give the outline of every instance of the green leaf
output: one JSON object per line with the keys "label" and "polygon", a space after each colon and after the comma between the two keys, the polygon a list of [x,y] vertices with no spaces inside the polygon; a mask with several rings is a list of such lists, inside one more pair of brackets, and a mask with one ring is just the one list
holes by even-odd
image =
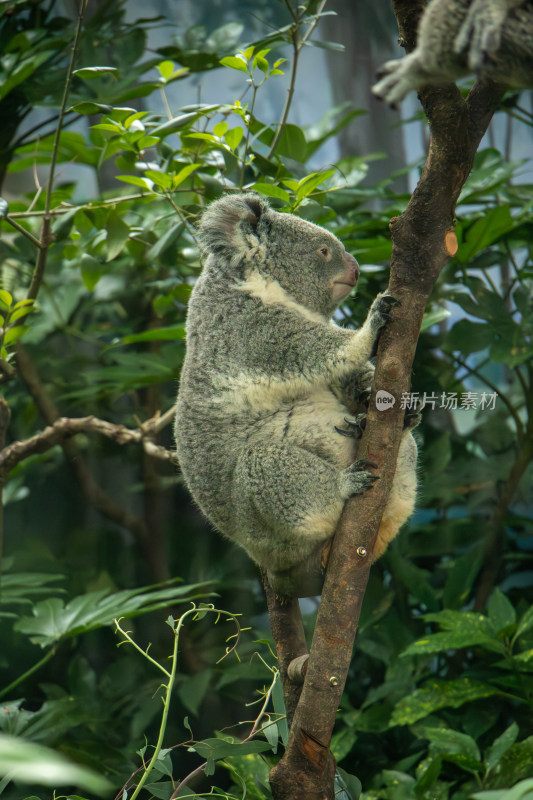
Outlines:
{"label": "green leaf", "polygon": [[29,329],[30,331],[30,326],[26,325],[19,325],[8,329],[5,333],[3,340],[3,343],[5,347],[13,344],[19,340]]}
{"label": "green leaf", "polygon": [[504,693],[497,689],[481,682],[467,678],[463,678],[455,680],[444,681],[436,680],[430,680],[421,688],[399,701],[394,710],[391,717],[391,726],[412,724],[418,720],[426,717],[438,709],[449,707],[457,708],[468,702]]}
{"label": "green leaf", "polygon": [[139,588],[112,593],[107,589],[87,593],[77,597],[66,604],[59,598],[50,598],[37,603],[33,609],[33,616],[21,617],[14,626],[16,630],[28,636],[32,642],[44,648],[65,638],[74,636],[112,624],[115,618],[128,618],[166,607],[176,602],[186,602],[208,594],[211,584],[206,582],[203,583],[158,588],[160,585]]}
{"label": "green leaf", "polygon": [[273,704],[275,713],[279,716],[278,725],[279,734],[284,746],[287,746],[289,738],[289,731],[286,716],[286,710],[284,701],[283,688],[280,675],[278,673],[273,684],[272,693]]}
{"label": "green leaf", "polygon": [[178,687],[178,694],[183,705],[188,711],[197,716],[199,708],[205,696],[212,678],[213,670],[208,668],[204,668],[192,676],[184,676]]}
{"label": "green leaf", "polygon": [[438,622],[446,631],[429,635],[411,644],[401,655],[402,657],[440,652],[445,650],[482,645],[497,652],[505,652],[505,646],[498,640],[491,622],[481,614],[470,612],[462,612],[449,609],[438,613],[424,615],[424,620]]}
{"label": "green leaf", "polygon": [[488,607],[489,617],[494,626],[495,630],[499,633],[505,629],[514,626],[516,622],[516,613],[511,603],[505,595],[497,588],[493,592],[489,600]]}
{"label": "green leaf", "polygon": [[515,634],[515,639],[533,627],[533,606],[531,606],[524,614],[520,620]]}
{"label": "green leaf", "polygon": [[116,180],[122,181],[122,182],[141,187],[141,188],[146,190],[150,190],[150,186],[147,180],[143,178],[137,176],[123,175],[118,175],[120,176],[115,176]]}
{"label": "green leaf", "polygon": [[73,71],[73,74],[82,79],[89,80],[97,78],[103,75],[110,74],[118,80],[118,69],[114,67],[100,66],[96,66],[94,67],[85,67]]}
{"label": "green leaf", "polygon": [[94,115],[98,113],[107,114],[113,110],[112,106],[88,101],[83,101],[73,105],[70,110],[82,115]]}
{"label": "green leaf", "polygon": [[235,756],[240,757],[252,753],[260,753],[270,750],[270,744],[265,741],[258,741],[256,740],[243,743],[238,740],[232,742],[214,738],[208,738],[208,739],[198,742],[188,748],[191,751],[196,752],[207,761],[205,772],[206,775],[211,775],[214,771],[216,761],[227,757]]}
{"label": "green leaf", "polygon": [[284,155],[299,162],[305,162],[307,155],[307,143],[303,130],[294,124],[289,124],[284,127],[275,152],[279,155]]}
{"label": "green leaf", "polygon": [[253,185],[251,189],[265,196],[272,197],[282,200],[287,206],[290,205],[291,197],[289,193],[281,188],[275,185],[258,182]]}
{"label": "green leaf", "polygon": [[18,737],[0,734],[0,775],[23,783],[38,784],[49,786],[69,784],[85,788],[101,796],[112,792],[113,786],[99,774],[83,766],[74,763],[61,754],[49,748]]}
{"label": "green leaf", "polygon": [[9,309],[13,302],[13,298],[11,294],[6,290],[0,289],[0,301],[5,307]]}
{"label": "green leaf", "polygon": [[176,175],[172,176],[171,181],[171,185],[172,189],[176,189],[180,185],[199,167],[202,166],[200,163],[195,163],[184,166]]}
{"label": "green leaf", "polygon": [[158,64],[157,68],[161,76],[166,80],[170,79],[173,74],[174,70],[174,62],[166,60]]}
{"label": "green leaf", "polygon": [[422,735],[436,745],[432,750],[440,754],[448,754],[455,753],[463,755],[477,762],[480,766],[481,755],[478,747],[475,741],[471,736],[453,729],[432,725],[420,725],[415,728],[417,735]]}
{"label": "green leaf", "polygon": [[224,137],[226,143],[233,151],[237,148],[243,138],[244,132],[243,128],[239,127],[235,127],[226,133]]}
{"label": "green leaf", "polygon": [[503,755],[515,742],[518,736],[519,730],[518,725],[514,721],[493,743],[486,753],[484,758],[488,771],[496,767]]}
{"label": "green leaf", "polygon": [[117,211],[112,211],[109,215],[105,227],[107,234],[107,256],[106,261],[108,262],[112,260],[121,253],[125,245],[128,240],[130,231],[129,227],[123,220]]}
{"label": "green leaf", "polygon": [[506,233],[510,231],[520,223],[511,216],[509,205],[501,205],[484,212],[482,217],[474,222],[467,231],[465,241],[460,244],[456,257],[463,263],[468,263],[475,254],[483,250],[500,239]]}
{"label": "green leaf", "polygon": [[441,322],[449,317],[451,313],[448,309],[441,307],[437,307],[425,313],[421,327],[421,332],[428,330],[432,326]]}
{"label": "green leaf", "polygon": [[248,69],[247,62],[242,58],[235,56],[229,56],[221,59],[220,64],[224,66],[229,68],[238,70],[247,73]]}
{"label": "green leaf", "polygon": [[125,336],[121,341],[124,344],[128,344],[136,342],[140,342],[166,340],[175,340],[179,341],[184,340],[186,334],[184,325],[175,325],[172,326],[157,328],[139,333]]}
{"label": "green leaf", "polygon": [[510,789],[481,791],[471,795],[472,800],[533,800],[533,779],[527,779],[521,781]]}
{"label": "green leaf", "polygon": [[83,253],[80,264],[83,283],[87,290],[91,292],[93,291],[105,271],[100,261],[87,253]]}

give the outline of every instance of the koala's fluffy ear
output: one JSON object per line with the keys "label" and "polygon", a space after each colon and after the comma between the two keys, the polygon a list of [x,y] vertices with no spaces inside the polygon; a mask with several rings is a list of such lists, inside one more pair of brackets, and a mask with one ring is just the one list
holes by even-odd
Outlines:
{"label": "koala's fluffy ear", "polygon": [[200,241],[206,252],[222,257],[235,265],[243,259],[249,260],[256,254],[260,245],[261,230],[265,227],[267,232],[269,227],[267,218],[271,209],[266,201],[258,195],[249,194],[225,196],[213,202],[204,213],[201,219],[198,230]]}

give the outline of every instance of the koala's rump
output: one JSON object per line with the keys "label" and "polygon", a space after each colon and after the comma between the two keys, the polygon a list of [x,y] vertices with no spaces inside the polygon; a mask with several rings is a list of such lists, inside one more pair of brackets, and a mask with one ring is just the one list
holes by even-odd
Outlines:
{"label": "koala's rump", "polygon": [[214,393],[210,403],[204,393],[198,403],[199,393],[183,393],[178,402],[176,433],[178,456],[185,478],[195,501],[211,522],[223,533],[231,538],[235,536],[235,508],[233,503],[235,467],[241,454],[265,443],[296,446],[313,453],[341,470],[354,462],[357,442],[338,433],[334,427],[345,428],[344,419],[349,411],[327,387],[322,385],[317,387],[310,386],[306,394],[299,390],[291,399],[289,390],[284,393],[284,399],[280,402],[279,385],[273,390],[270,404],[268,387],[263,388],[261,409],[240,404],[240,397],[232,396],[231,391]]}

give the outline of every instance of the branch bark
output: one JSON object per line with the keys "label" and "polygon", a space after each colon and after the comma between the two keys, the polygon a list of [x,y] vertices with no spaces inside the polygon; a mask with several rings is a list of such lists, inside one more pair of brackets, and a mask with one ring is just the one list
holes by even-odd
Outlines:
{"label": "branch bark", "polygon": [[[429,151],[421,178],[404,213],[390,223],[393,244],[389,290],[401,303],[380,338],[377,364],[366,427],[357,456],[377,462],[380,479],[370,492],[348,499],[334,538],[311,648],[306,678],[294,716],[288,746],[282,759],[271,771],[270,780],[275,800],[333,800],[335,762],[329,748],[336,713],[344,687],[349,666],[362,603],[368,579],[374,542],[393,479],[402,430],[404,413],[400,406],[401,394],[409,391],[411,370],[424,309],[431,290],[448,258],[456,249],[453,221],[455,206],[462,187],[470,171],[479,144],[505,89],[493,83],[475,84],[465,101],[454,84],[436,89],[425,86],[419,96],[430,125]],[[419,17],[425,6],[424,0],[396,0],[393,4],[401,36],[408,49],[414,48]],[[394,406],[386,411],[377,411],[375,397],[377,389],[387,391],[397,399]]]}

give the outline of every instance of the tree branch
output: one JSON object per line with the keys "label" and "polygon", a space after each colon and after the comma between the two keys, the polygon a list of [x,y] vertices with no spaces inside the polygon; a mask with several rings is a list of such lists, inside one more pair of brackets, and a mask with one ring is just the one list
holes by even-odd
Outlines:
{"label": "tree branch", "polygon": [[131,430],[124,426],[111,423],[93,416],[77,418],[71,418],[63,417],[56,420],[53,424],[31,438],[15,442],[0,452],[0,469],[10,470],[22,461],[32,455],[45,452],[57,445],[62,443],[68,438],[79,433],[98,433],[121,444],[142,443],[144,449],[149,455],[176,465],[177,459],[174,453],[148,439],[145,430]]}
{"label": "tree branch", "polygon": [[[471,169],[476,150],[489,122],[503,95],[503,89],[493,84],[476,84],[465,102],[455,85],[438,88],[423,87],[419,95],[430,124],[430,146],[422,176],[404,213],[390,222],[393,245],[389,290],[401,303],[380,337],[377,364],[365,430],[358,451],[358,458],[368,458],[377,463],[380,479],[372,490],[347,501],[333,541],[311,649],[306,678],[294,717],[287,751],[269,775],[275,800],[333,800],[334,759],[329,750],[335,716],[344,688],[379,524],[390,493],[403,426],[404,415],[399,399],[410,387],[410,374],[426,302],[443,266],[456,249],[453,221],[455,206],[460,191]],[[417,21],[426,5],[422,0],[397,0],[393,3],[401,34],[409,50],[415,46]],[[378,389],[387,391],[396,398],[396,403],[386,411],[378,411],[374,398]]]}
{"label": "tree branch", "polygon": [[[95,481],[75,442],[67,436],[63,436],[60,443],[67,461],[88,502],[114,523],[132,532],[154,577],[158,580],[165,580],[169,577],[166,565],[157,557],[152,546],[150,532],[144,521],[115,502]],[[19,372],[35,401],[36,405],[45,421],[51,428],[60,418],[59,412],[50,396],[41,382],[36,370],[24,348],[19,344],[17,351],[17,364]],[[141,428],[147,436],[154,436],[170,421],[173,409],[169,409],[165,414],[156,416],[144,423]]]}

